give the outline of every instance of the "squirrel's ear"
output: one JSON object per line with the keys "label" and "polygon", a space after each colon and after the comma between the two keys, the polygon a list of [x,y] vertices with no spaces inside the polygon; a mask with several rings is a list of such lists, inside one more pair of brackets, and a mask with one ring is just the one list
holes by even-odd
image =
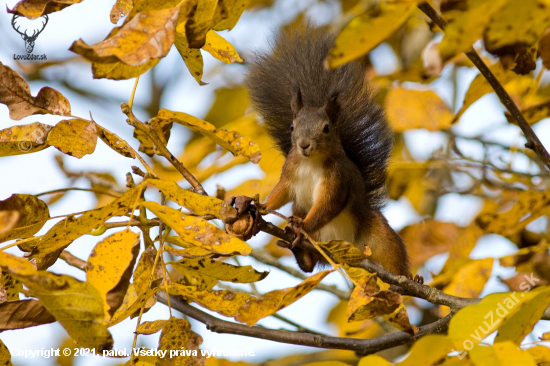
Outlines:
{"label": "squirrel's ear", "polygon": [[295,118],[299,111],[303,106],[302,96],[301,91],[299,86],[296,82],[293,86],[293,93],[291,105],[291,106],[294,116]]}
{"label": "squirrel's ear", "polygon": [[325,112],[333,124],[337,123],[338,116],[340,109],[340,105],[338,99],[338,92],[334,92],[331,96],[326,105],[325,106]]}

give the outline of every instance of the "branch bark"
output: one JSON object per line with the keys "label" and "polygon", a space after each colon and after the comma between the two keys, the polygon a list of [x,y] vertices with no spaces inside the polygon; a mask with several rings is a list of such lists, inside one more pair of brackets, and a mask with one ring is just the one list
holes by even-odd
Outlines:
{"label": "branch bark", "polygon": [[[256,326],[252,327],[219,319],[188,304],[177,297],[170,295],[170,303],[173,308],[194,319],[206,325],[208,330],[218,333],[225,333],[245,336],[269,340],[278,342],[319,348],[353,350],[362,356],[416,341],[425,335],[446,332],[451,318],[451,314],[433,323],[421,327],[417,335],[413,336],[404,332],[398,332],[372,339],[362,339],[337,337],[270,329]],[[156,295],[158,300],[165,305],[168,301],[167,294],[160,290]]]}
{"label": "branch bark", "polygon": [[[533,150],[539,156],[546,166],[550,169],[550,155],[534,132],[530,125],[525,119],[521,112],[510,96],[472,46],[465,54],[476,66],[492,87],[502,103],[512,115],[523,132],[527,140],[525,147]],[[427,2],[423,2],[417,6],[422,11],[441,29],[444,30],[447,23],[435,9]]]}

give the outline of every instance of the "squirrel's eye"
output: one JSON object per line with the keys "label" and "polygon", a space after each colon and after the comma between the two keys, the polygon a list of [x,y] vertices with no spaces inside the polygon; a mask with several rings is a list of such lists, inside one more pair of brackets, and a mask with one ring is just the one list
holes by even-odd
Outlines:
{"label": "squirrel's eye", "polygon": [[294,125],[293,122],[290,126],[291,131],[294,131]]}
{"label": "squirrel's eye", "polygon": [[323,129],[323,133],[329,133],[329,125],[327,124],[325,124]]}

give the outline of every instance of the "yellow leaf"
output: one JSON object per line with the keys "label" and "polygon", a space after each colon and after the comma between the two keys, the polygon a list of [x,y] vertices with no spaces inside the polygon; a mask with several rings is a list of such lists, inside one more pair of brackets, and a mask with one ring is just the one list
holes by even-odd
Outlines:
{"label": "yellow leaf", "polygon": [[381,290],[377,283],[377,275],[369,273],[360,279],[357,286],[353,289],[348,305],[347,314],[348,322],[370,319],[387,314],[392,314],[399,306],[402,302],[402,296],[392,291]]}
{"label": "yellow leaf", "polygon": [[183,240],[196,246],[207,248],[219,253],[224,253],[227,255],[237,254],[248,255],[253,249],[245,242],[237,238],[230,236],[215,226],[202,219],[185,214],[175,209],[152,202],[143,202],[142,205],[158,216],[161,220],[174,230],[181,236]]}
{"label": "yellow leaf", "polygon": [[317,362],[309,363],[301,366],[350,366],[350,364],[338,361],[323,361],[319,362]]}
{"label": "yellow leaf", "polygon": [[474,222],[465,228],[459,228],[458,237],[453,241],[449,251],[449,256],[441,272],[442,273],[452,273],[469,259],[469,255],[475,246],[479,238],[483,235],[483,231]]}
{"label": "yellow leaf", "polygon": [[[171,317],[165,324],[162,330],[159,341],[158,350],[167,350],[168,355],[174,354],[173,358],[169,357],[160,358],[156,364],[158,366],[197,366],[204,365],[205,359],[198,348],[202,344],[203,338],[191,330],[189,322],[184,319]],[[186,350],[196,354],[196,356],[186,354]]]}
{"label": "yellow leaf", "polygon": [[35,19],[43,15],[44,15],[59,11],[71,5],[79,3],[84,0],[20,0],[11,10],[7,9],[9,13],[19,14],[24,16],[30,19]]}
{"label": "yellow leaf", "polygon": [[[171,134],[171,130],[173,123],[170,121],[160,119],[155,117],[149,120],[150,125],[152,129],[156,132],[161,142],[166,146]],[[134,133],[133,135],[140,143],[139,147],[139,151],[143,152],[151,157],[155,154],[159,153],[155,144],[149,137],[146,133],[138,129],[134,129]]]}
{"label": "yellow leaf", "polygon": [[55,322],[56,320],[37,300],[31,299],[25,299],[27,300],[15,301],[10,301],[0,304],[0,331],[26,328]]}
{"label": "yellow leaf", "polygon": [[377,355],[369,355],[369,356],[361,358],[359,362],[358,366],[391,366],[392,364],[388,361],[382,357]]}
{"label": "yellow leaf", "polygon": [[538,345],[537,346],[529,348],[525,351],[528,352],[533,357],[537,364],[537,365],[546,366],[549,362],[550,364],[550,350],[547,346]]}
{"label": "yellow leaf", "polygon": [[141,191],[142,185],[140,184],[129,190],[120,197],[107,206],[93,210],[87,211],[77,218],[70,216],[54,225],[43,237],[34,239],[20,245],[19,248],[24,251],[31,252],[30,256],[38,259],[39,263],[39,269],[43,269],[48,267],[55,262],[60,252],[78,238],[88,233],[93,229],[98,227],[111,217],[123,215],[132,210],[134,205],[139,197]]}
{"label": "yellow leaf", "polygon": [[125,17],[131,11],[133,7],[133,0],[117,0],[115,4],[112,8],[111,11],[110,15],[111,23],[116,24],[117,24],[119,20],[121,17]]}
{"label": "yellow leaf", "polygon": [[480,345],[476,346],[468,352],[471,359],[476,366],[515,366],[519,365],[524,366],[536,366],[535,362],[529,353],[520,349],[511,342],[504,342],[500,343],[496,343],[492,346]]}
{"label": "yellow leaf", "polygon": [[404,303],[400,303],[398,308],[391,314],[383,314],[382,317],[389,323],[395,327],[400,330],[408,333],[412,335],[416,335],[419,330],[416,326],[410,323],[407,311]]}
{"label": "yellow leaf", "polygon": [[38,298],[40,302],[63,326],[69,334],[81,347],[109,349],[113,343],[111,336],[107,329],[101,322],[104,316],[103,303],[100,295],[92,285],[77,280],[67,275],[58,275],[44,271],[36,271],[28,261],[0,251],[0,266],[22,282],[29,290],[31,296]]}
{"label": "yellow leaf", "polygon": [[201,85],[206,85],[208,84],[202,81],[203,71],[203,60],[202,55],[200,49],[190,48],[187,40],[185,34],[185,21],[179,20],[176,29],[175,41],[175,45],[193,78]]}
{"label": "yellow leaf", "polygon": [[134,78],[143,74],[157,64],[161,59],[151,59],[142,65],[138,66],[131,66],[119,61],[108,63],[104,63],[92,62],[92,68],[93,78],[98,79],[105,78],[115,80],[125,80]]}
{"label": "yellow leaf", "polygon": [[1,339],[0,342],[0,364],[7,366],[13,366],[13,364],[11,362],[11,355],[9,351]]}
{"label": "yellow leaf", "polygon": [[163,327],[167,321],[165,320],[155,320],[157,321],[149,322],[144,322],[140,324],[137,328],[136,333],[140,334],[144,334],[148,335],[153,334],[160,331]]}
{"label": "yellow leaf", "polygon": [[15,278],[14,278],[8,273],[3,273],[0,269],[0,304],[6,301],[19,301],[19,294],[23,289],[22,283]]}
{"label": "yellow leaf", "polygon": [[[69,49],[74,52],[83,56],[88,60],[100,63],[111,63],[120,61],[128,65],[136,67],[143,65],[149,60],[154,59],[163,58],[168,52],[174,42],[176,21],[177,21],[180,8],[175,7],[167,9],[146,11],[136,15],[120,29],[117,33],[103,41],[92,46],[88,46],[85,42],[80,39],[74,42]],[[147,31],[143,31],[144,27]]]}
{"label": "yellow leaf", "polygon": [[1,130],[0,131],[0,156],[10,156],[36,152],[46,149],[51,145],[46,144],[46,139],[50,131],[53,126],[36,122],[31,124],[14,126]]}
{"label": "yellow leaf", "polygon": [[95,122],[77,118],[79,119],[64,120],[55,125],[48,135],[47,140],[48,144],[55,147],[62,152],[66,154],[80,159],[85,155],[94,153],[97,141],[97,131]]}
{"label": "yellow leaf", "polygon": [[118,153],[123,156],[135,159],[135,154],[133,150],[127,142],[108,130],[96,124],[97,133],[100,138],[105,144]]}
{"label": "yellow leaf", "polygon": [[[487,259],[475,260],[468,263],[457,271],[453,271],[453,277],[451,281],[443,290],[447,294],[459,297],[472,298],[477,298],[482,291],[491,274],[494,260],[493,258],[485,258]],[[445,316],[450,313],[450,308],[445,306],[440,309],[440,316]]]}
{"label": "yellow leaf", "polygon": [[249,4],[250,0],[218,0],[218,11],[221,15],[218,17],[214,17],[214,24],[213,29],[217,31],[227,30],[231,30],[235,26],[239,19],[242,14]]}
{"label": "yellow leaf", "polygon": [[508,1],[506,6],[500,9],[496,14],[493,20],[489,23],[484,35],[484,46],[490,53],[499,54],[507,47],[514,47],[518,45],[530,46],[536,43],[542,35],[546,28],[550,27],[550,19],[547,14],[550,8],[550,1],[546,0],[524,0],[520,1]]}
{"label": "yellow leaf", "polygon": [[249,265],[245,266],[237,266],[208,258],[197,258],[195,259],[183,259],[179,261],[173,261],[165,263],[171,265],[178,271],[182,268],[191,269],[205,276],[213,277],[223,281],[229,281],[235,283],[250,283],[263,280],[270,272],[258,272]]}
{"label": "yellow leaf", "polygon": [[[471,83],[465,95],[462,107],[457,113],[453,119],[455,123],[469,107],[480,98],[485,95],[494,91],[493,89],[486,79],[482,74],[478,74]],[[516,77],[515,73],[505,68],[501,62],[497,62],[489,67],[489,68],[496,78],[503,86]]]}
{"label": "yellow leaf", "polygon": [[139,251],[139,235],[127,229],[126,230],[115,233],[107,237],[96,245],[88,258],[88,262],[91,267],[86,271],[87,282],[96,288],[104,301],[105,316],[108,320],[122,303],[127,290],[132,273]]}
{"label": "yellow leaf", "polygon": [[[471,348],[472,345],[477,344],[494,331],[499,330],[496,342],[511,340],[520,342],[532,329],[534,325],[540,318],[548,305],[549,300],[550,288],[539,287],[521,295],[514,293],[499,293],[487,295],[479,304],[468,306],[458,311],[456,315],[451,319],[448,335],[453,341],[455,347],[459,350],[466,348]],[[499,329],[504,330],[501,336]]]}
{"label": "yellow leaf", "polygon": [[10,112],[10,119],[19,120],[25,117],[36,114],[50,114],[68,116],[71,114],[70,102],[59,92],[49,87],[42,87],[35,98],[31,95],[30,88],[26,81],[15,71],[0,62],[0,103],[5,104],[8,108]]}
{"label": "yellow leaf", "polygon": [[360,322],[353,322],[349,323],[347,320],[347,313],[348,301],[342,301],[338,302],[336,306],[331,309],[327,317],[327,322],[332,323],[338,327],[339,331],[338,336],[342,337],[363,338],[363,339],[374,338],[384,333],[378,324],[372,320],[367,320]]}
{"label": "yellow leaf", "polygon": [[439,46],[440,55],[444,62],[455,56],[468,50],[480,37],[494,16],[509,0],[467,0],[465,6],[454,9],[444,13],[444,18],[450,18],[448,24],[445,29],[445,34]]}
{"label": "yellow leaf", "polygon": [[192,287],[197,290],[211,290],[214,286],[218,284],[218,278],[204,274],[195,270],[191,268],[187,268],[183,266],[179,266],[177,270],[182,276],[176,281],[177,284],[188,287]]}
{"label": "yellow leaf", "polygon": [[428,366],[436,364],[441,359],[447,355],[453,349],[453,343],[447,336],[431,334],[421,338],[412,346],[410,353],[405,360],[395,364],[401,366]]}
{"label": "yellow leaf", "polygon": [[[154,247],[150,247],[143,252],[142,253],[133,274],[133,285],[137,293],[140,294],[147,292],[150,288],[154,288],[159,286],[163,278],[163,273],[162,264],[160,260],[157,263],[156,267],[154,267],[157,251]],[[149,286],[149,281],[152,284]]]}
{"label": "yellow leaf", "polygon": [[235,317],[239,309],[246,304],[247,300],[255,300],[255,297],[245,293],[236,293],[226,290],[199,290],[191,286],[184,286],[177,284],[171,284],[169,291],[174,291],[178,294],[189,300],[191,300],[208,309],[216,312],[222,315],[230,317]]}
{"label": "yellow leaf", "polygon": [[245,323],[248,325],[253,325],[259,320],[267,316],[271,315],[295,302],[315,288],[325,276],[334,271],[332,270],[326,270],[317,273],[307,278],[295,287],[287,288],[280,290],[275,290],[267,293],[256,299],[250,301],[240,308],[235,318],[237,321]]}
{"label": "yellow leaf", "polygon": [[[319,243],[320,246],[328,251],[333,255],[335,260],[339,263],[352,265],[356,265],[360,263],[367,258],[363,251],[357,248],[354,244],[347,242],[343,240],[333,240],[329,242]],[[366,250],[369,251],[370,250],[367,246]]]}
{"label": "yellow leaf", "polygon": [[206,42],[202,48],[209,53],[214,57],[222,62],[230,64],[235,62],[240,63],[244,62],[237,52],[233,46],[217,33],[210,29],[206,36]]}
{"label": "yellow leaf", "polygon": [[510,210],[508,202],[502,206],[508,210],[504,212],[492,211],[482,212],[475,220],[477,224],[481,228],[486,232],[506,236],[512,235],[518,232],[528,224],[542,215],[546,214],[550,209],[550,192],[522,191],[517,196],[517,200]]}
{"label": "yellow leaf", "polygon": [[250,138],[241,136],[236,131],[218,130],[211,124],[183,112],[174,112],[164,109],[162,109],[157,116],[180,124],[194,131],[202,134],[226,149],[235,155],[248,157],[253,163],[259,163],[261,156],[259,146],[253,141]]}
{"label": "yellow leaf", "polygon": [[339,34],[335,41],[335,45],[331,50],[327,58],[328,64],[331,68],[336,68],[341,65],[358,58],[369,52],[385,40],[400,27],[409,17],[416,7],[414,2],[410,2],[392,3],[380,2],[377,9],[357,16],[350,21]]}
{"label": "yellow leaf", "polygon": [[181,246],[186,249],[180,249],[168,246],[165,246],[164,250],[172,255],[188,258],[210,257],[217,253],[208,249],[202,247],[198,247],[184,242],[179,237],[175,236],[170,236],[165,239],[165,243],[168,243]]}
{"label": "yellow leaf", "polygon": [[17,212],[17,221],[8,232],[0,232],[0,242],[16,239],[24,239],[30,237],[39,231],[45,223],[50,217],[49,210],[46,204],[41,200],[33,195],[23,194],[15,194],[0,202],[0,212]]}
{"label": "yellow leaf", "polygon": [[[245,115],[246,110],[250,103],[247,95],[248,93],[245,87],[241,86],[236,86],[232,87],[224,87],[216,89],[214,102],[210,108],[204,119],[212,124],[217,128],[221,127],[225,124],[235,121]],[[235,128],[235,129],[244,131],[247,126],[242,126],[242,128]],[[250,133],[250,129],[246,129],[247,133]],[[202,135],[196,134],[197,137]],[[255,118],[253,123],[256,123]]]}
{"label": "yellow leaf", "polygon": [[147,309],[153,306],[156,302],[155,293],[160,289],[157,287],[144,292],[136,293],[134,286],[130,283],[122,304],[113,315],[109,321],[105,323],[109,327],[117,324],[129,317],[133,317],[138,316],[141,308],[143,305]]}
{"label": "yellow leaf", "polygon": [[[529,124],[534,124],[546,118],[550,117],[550,100],[547,99],[539,103],[530,106],[526,108],[521,109],[521,112]],[[516,121],[509,112],[505,112],[505,117],[507,118],[508,122],[517,125]]]}
{"label": "yellow leaf", "polygon": [[401,132],[411,129],[424,128],[430,131],[436,131],[450,128],[453,115],[450,109],[435,92],[427,90],[419,90],[405,89],[401,87],[395,87],[390,90],[385,100],[385,107],[391,127],[396,132]]}
{"label": "yellow leaf", "polygon": [[189,209],[197,215],[213,215],[220,219],[237,219],[237,213],[236,209],[219,199],[212,197],[201,195],[181,188],[177,183],[155,179],[148,179],[147,183],[152,184],[164,193],[167,198],[177,203],[181,206]]}
{"label": "yellow leaf", "polygon": [[185,36],[190,48],[201,48],[205,43],[207,33],[212,26],[213,18],[218,0],[203,0],[198,2],[191,17],[185,20]]}

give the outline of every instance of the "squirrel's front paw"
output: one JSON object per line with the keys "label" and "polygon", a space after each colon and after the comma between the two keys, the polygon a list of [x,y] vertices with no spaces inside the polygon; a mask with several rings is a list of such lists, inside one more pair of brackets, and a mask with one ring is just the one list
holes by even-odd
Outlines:
{"label": "squirrel's front paw", "polygon": [[299,229],[303,227],[304,223],[303,219],[297,216],[290,216],[288,222],[291,227]]}

